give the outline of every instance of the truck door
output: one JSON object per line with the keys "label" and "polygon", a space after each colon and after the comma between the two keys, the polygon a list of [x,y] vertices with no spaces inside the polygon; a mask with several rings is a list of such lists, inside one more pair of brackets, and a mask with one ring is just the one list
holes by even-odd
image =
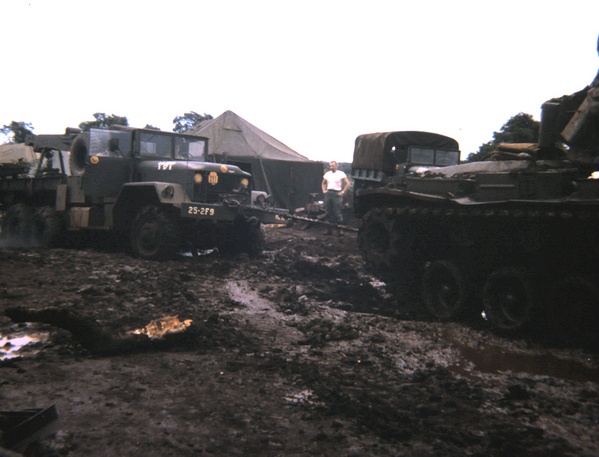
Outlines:
{"label": "truck door", "polygon": [[131,180],[133,163],[131,133],[125,132],[91,129],[89,153],[84,174],[82,180],[83,191],[85,196],[115,198],[117,197],[123,185]]}

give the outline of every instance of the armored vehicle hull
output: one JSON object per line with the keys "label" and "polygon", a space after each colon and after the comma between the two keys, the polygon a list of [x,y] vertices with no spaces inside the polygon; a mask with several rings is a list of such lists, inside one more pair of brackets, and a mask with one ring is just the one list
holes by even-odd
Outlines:
{"label": "armored vehicle hull", "polygon": [[534,328],[576,344],[591,345],[599,344],[599,235],[596,229],[599,219],[599,72],[591,84],[577,93],[550,100],[543,105],[538,144],[503,144],[483,162],[459,164],[459,147],[457,141],[441,135],[422,132],[391,132],[362,135],[357,138],[352,168],[355,212],[362,220],[358,238],[359,246],[368,265],[402,300],[419,300],[433,318],[445,320],[482,315],[500,330],[517,331]]}
{"label": "armored vehicle hull", "polygon": [[[575,95],[549,101],[544,105],[539,144],[502,145],[487,161],[462,164],[451,163],[452,151],[458,149],[457,141],[424,132],[395,132],[361,135],[356,141],[352,175],[355,181],[355,211],[361,222],[358,239],[365,261],[401,300],[419,300],[434,319],[449,320],[482,315],[497,328],[505,331],[546,330],[566,341],[585,345],[599,343],[599,236],[596,229],[599,219],[599,166],[595,163],[599,153],[597,110],[588,110],[583,120],[572,102],[598,106],[592,86]],[[580,127],[574,135],[572,123]],[[560,150],[559,143],[569,146]]]}

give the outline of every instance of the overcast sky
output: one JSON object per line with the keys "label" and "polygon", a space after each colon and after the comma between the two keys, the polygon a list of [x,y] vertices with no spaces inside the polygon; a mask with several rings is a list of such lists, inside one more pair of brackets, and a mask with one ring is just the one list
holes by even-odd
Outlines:
{"label": "overcast sky", "polygon": [[142,127],[149,124],[172,132],[174,117],[192,111],[217,116],[229,109],[310,159],[351,162],[356,135],[381,131],[422,130],[450,135],[460,142],[463,159],[486,141],[512,116],[524,111],[540,121],[540,107],[545,100],[580,90],[591,82],[598,70],[599,0],[588,0],[416,1],[238,0],[142,0],[93,1],[80,0],[0,0],[3,63],[1,71],[0,126],[17,120],[33,124],[34,133],[63,133],[65,128],[93,119],[94,112],[126,116],[132,126]]}

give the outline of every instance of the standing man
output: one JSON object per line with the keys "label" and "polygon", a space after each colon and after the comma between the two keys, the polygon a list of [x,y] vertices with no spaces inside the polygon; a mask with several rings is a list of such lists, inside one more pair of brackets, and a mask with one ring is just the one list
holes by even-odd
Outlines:
{"label": "standing man", "polygon": [[[324,174],[322,184],[322,190],[325,197],[325,203],[326,219],[330,222],[338,224],[342,224],[342,209],[343,197],[349,186],[349,182],[345,173],[338,170],[336,161],[330,161],[330,170]],[[330,226],[326,233],[327,235],[332,233]],[[339,230],[339,236],[343,235],[342,230]]]}

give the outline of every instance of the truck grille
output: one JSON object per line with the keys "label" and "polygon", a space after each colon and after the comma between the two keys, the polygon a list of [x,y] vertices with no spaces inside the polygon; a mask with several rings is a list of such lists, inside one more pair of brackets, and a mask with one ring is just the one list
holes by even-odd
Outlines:
{"label": "truck grille", "polygon": [[235,175],[229,175],[219,174],[217,183],[213,185],[208,182],[208,175],[204,173],[202,182],[194,185],[193,198],[193,202],[212,203],[216,203],[222,200],[222,195],[231,193],[235,189],[239,188],[241,176]]}

